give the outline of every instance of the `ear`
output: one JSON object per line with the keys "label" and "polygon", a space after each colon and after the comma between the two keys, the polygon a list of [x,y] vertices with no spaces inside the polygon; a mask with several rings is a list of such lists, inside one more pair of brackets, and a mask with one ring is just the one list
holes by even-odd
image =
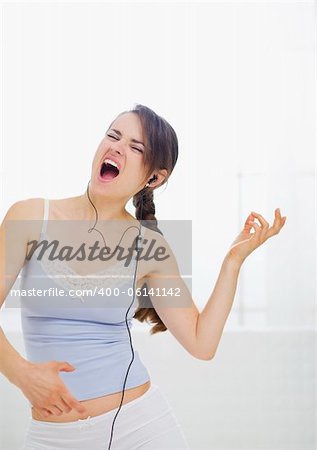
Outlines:
{"label": "ear", "polygon": [[157,179],[152,183],[151,183],[150,187],[156,187],[160,185],[164,180],[167,177],[168,173],[166,169],[161,169],[160,171],[156,171],[155,173],[157,177]]}

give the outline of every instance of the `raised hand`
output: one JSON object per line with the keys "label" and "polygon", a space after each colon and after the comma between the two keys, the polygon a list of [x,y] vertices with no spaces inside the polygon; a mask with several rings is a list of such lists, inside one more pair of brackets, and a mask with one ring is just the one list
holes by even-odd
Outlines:
{"label": "raised hand", "polygon": [[[286,220],[286,216],[282,217],[278,207],[275,211],[275,218],[272,226],[270,228],[268,223],[263,216],[253,211],[251,213],[246,219],[243,230],[238,235],[231,245],[228,254],[229,257],[241,263],[245,260],[247,256],[271,237],[278,234],[284,225]],[[260,225],[253,220],[258,219]],[[254,233],[250,233],[252,228],[254,228]]]}

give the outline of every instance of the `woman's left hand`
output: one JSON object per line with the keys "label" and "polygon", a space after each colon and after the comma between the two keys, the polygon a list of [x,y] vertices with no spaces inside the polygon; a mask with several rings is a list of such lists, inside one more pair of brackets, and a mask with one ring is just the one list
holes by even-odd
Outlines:
{"label": "woman's left hand", "polygon": [[[248,255],[261,245],[269,238],[279,233],[286,221],[286,216],[282,217],[278,208],[275,211],[275,218],[272,227],[269,227],[269,223],[265,220],[263,216],[253,211],[251,212],[246,221],[243,229],[232,243],[228,253],[229,258],[237,261],[241,263],[245,260]],[[260,225],[253,221],[258,218]],[[252,228],[256,229],[254,233],[250,233]]]}

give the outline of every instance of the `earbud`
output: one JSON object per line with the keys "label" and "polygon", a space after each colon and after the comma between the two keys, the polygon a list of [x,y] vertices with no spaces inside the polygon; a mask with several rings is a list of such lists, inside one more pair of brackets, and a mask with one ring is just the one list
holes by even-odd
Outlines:
{"label": "earbud", "polygon": [[157,180],[157,175],[154,174],[152,178],[149,179],[147,184],[144,186],[147,187],[153,182]]}

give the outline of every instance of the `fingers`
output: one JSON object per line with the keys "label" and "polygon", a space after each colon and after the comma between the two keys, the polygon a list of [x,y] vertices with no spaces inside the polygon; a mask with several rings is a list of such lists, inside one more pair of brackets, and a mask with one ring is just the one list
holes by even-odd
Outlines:
{"label": "fingers", "polygon": [[[33,406],[33,408],[37,410],[43,417],[48,417],[52,415],[60,416],[64,413],[69,413],[73,408],[77,410],[80,414],[86,413],[86,408],[78,401],[70,396],[66,394],[66,395],[58,401],[56,401],[54,405],[47,406],[46,408],[37,408]],[[65,396],[69,399],[64,401]]]}
{"label": "fingers", "polygon": [[72,409],[76,409],[78,413],[84,413],[86,412],[86,408],[77,400],[70,394],[66,392],[67,393],[64,393],[62,397],[66,404],[66,405]]}
{"label": "fingers", "polygon": [[263,216],[259,214],[252,211],[251,213],[252,215],[253,216],[258,219],[264,230],[267,230],[269,226],[269,223],[265,220]]}
{"label": "fingers", "polygon": [[62,412],[60,409],[53,406],[49,407],[51,408],[38,408],[32,407],[40,413],[40,415],[44,417],[45,418],[49,417],[53,415],[61,416]]}
{"label": "fingers", "polygon": [[[61,399],[62,400],[55,405],[52,405],[46,408],[40,408],[42,409],[37,408],[33,408],[36,409],[44,417],[48,417],[53,415],[60,416],[65,413],[68,413],[73,409],[70,407]],[[77,408],[77,411],[81,414],[82,414],[87,411],[86,410],[85,408],[81,407],[81,409]]]}
{"label": "fingers", "polygon": [[45,408],[38,408],[34,406],[33,405],[33,409],[39,413],[40,415],[41,416],[45,418],[50,416],[53,414]]}
{"label": "fingers", "polygon": [[261,227],[255,222],[251,222],[249,223],[250,227],[250,228],[254,228],[255,232],[251,234],[252,239],[258,239],[260,237],[261,233]]}
{"label": "fingers", "polygon": [[[258,241],[264,240],[264,236],[267,231],[269,225],[261,215],[252,211],[251,214],[252,219],[248,221],[250,222],[249,223],[255,230],[254,236],[252,236],[252,239],[256,239]],[[253,217],[257,218],[260,222],[261,226],[260,226],[255,222],[252,221]]]}
{"label": "fingers", "polygon": [[273,225],[269,230],[268,233],[268,237],[270,237],[273,235],[278,234],[284,225],[286,221],[286,216],[282,217],[279,209],[278,207],[275,211],[275,217]]}
{"label": "fingers", "polygon": [[247,218],[245,222],[245,224],[244,228],[245,228],[248,233],[252,227],[252,220],[253,218],[251,213]]}
{"label": "fingers", "polygon": [[261,238],[267,239],[273,235],[278,234],[281,229],[285,223],[286,219],[286,216],[282,217],[279,209],[278,207],[275,211],[275,218],[273,224],[271,228],[269,228],[269,224],[264,218],[262,215],[253,211],[252,210],[251,215],[258,219],[261,225]]}
{"label": "fingers", "polygon": [[55,403],[55,406],[59,408],[61,411],[61,413],[69,413],[72,409],[61,397],[59,401]]}
{"label": "fingers", "polygon": [[59,416],[63,414],[63,411],[56,406],[53,405],[46,409],[49,411],[53,414]]}

